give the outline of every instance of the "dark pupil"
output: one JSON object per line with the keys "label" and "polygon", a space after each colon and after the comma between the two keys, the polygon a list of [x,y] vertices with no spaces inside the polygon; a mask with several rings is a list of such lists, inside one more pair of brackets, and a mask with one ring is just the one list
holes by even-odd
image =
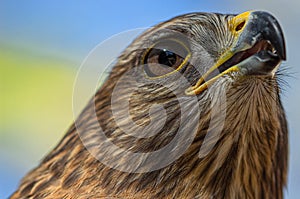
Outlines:
{"label": "dark pupil", "polygon": [[160,64],[171,67],[176,63],[177,58],[176,54],[172,52],[165,49],[163,49],[160,53],[158,59],[159,64]]}

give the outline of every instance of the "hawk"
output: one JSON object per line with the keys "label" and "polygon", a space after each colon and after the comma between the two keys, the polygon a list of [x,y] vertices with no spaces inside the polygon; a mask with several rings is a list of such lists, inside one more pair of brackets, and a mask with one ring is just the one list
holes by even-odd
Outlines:
{"label": "hawk", "polygon": [[282,199],[287,180],[288,132],[285,114],[280,98],[281,89],[278,83],[278,67],[286,58],[285,44],[283,32],[278,22],[271,14],[261,11],[249,11],[241,14],[193,13],[181,15],[153,27],[143,33],[130,44],[119,57],[106,80],[97,91],[79,116],[56,147],[43,159],[39,165],[25,176],[11,198],[77,198],[119,198],[126,199],[143,198],[148,199],[167,198],[203,199],[212,198],[259,198]]}

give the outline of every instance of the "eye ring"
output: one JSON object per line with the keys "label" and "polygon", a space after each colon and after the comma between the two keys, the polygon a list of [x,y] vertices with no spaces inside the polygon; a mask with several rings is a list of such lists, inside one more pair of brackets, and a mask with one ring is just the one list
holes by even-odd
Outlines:
{"label": "eye ring", "polygon": [[190,50],[185,43],[179,40],[170,38],[172,39],[161,40],[157,42],[149,48],[148,48],[143,57],[142,62],[144,66],[144,71],[149,78],[160,78],[168,76],[176,72],[180,71],[181,68],[187,64],[191,56]]}

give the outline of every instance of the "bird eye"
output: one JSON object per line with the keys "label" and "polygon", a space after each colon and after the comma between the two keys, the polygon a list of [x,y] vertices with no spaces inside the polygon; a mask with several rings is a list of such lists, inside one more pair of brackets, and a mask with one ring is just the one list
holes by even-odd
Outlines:
{"label": "bird eye", "polygon": [[164,76],[171,73],[179,70],[186,64],[189,57],[190,57],[190,53],[189,50],[185,44],[179,41],[173,40],[169,39],[171,40],[167,40],[161,41],[157,43],[147,51],[144,57],[143,63],[145,68],[144,67],[146,74],[150,77],[159,77]]}

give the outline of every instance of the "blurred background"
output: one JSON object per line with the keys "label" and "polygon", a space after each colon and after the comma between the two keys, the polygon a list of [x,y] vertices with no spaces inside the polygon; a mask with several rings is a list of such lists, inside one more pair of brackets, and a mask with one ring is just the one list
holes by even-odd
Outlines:
{"label": "blurred background", "polygon": [[[59,141],[73,120],[72,103],[72,93],[77,71],[85,57],[96,45],[115,34],[132,29],[151,26],[180,14],[196,11],[230,13],[240,13],[247,10],[257,9],[270,11],[279,19],[285,33],[288,52],[288,61],[284,63],[292,77],[285,77],[290,86],[285,86],[282,98],[289,122],[290,136],[290,160],[288,189],[286,193],[286,199],[298,199],[300,194],[300,144],[297,143],[300,139],[300,115],[300,81],[299,77],[300,68],[297,63],[300,31],[299,21],[300,15],[300,0],[268,0],[236,1],[232,0],[222,1],[213,0],[204,2],[199,0],[179,1],[164,0],[140,1],[136,0],[118,1],[114,0],[106,1],[60,1],[56,0],[48,1],[34,1],[0,0],[0,198],[7,198],[17,187],[18,183],[22,176],[36,165]],[[83,98],[80,103],[84,106],[87,98]]]}

